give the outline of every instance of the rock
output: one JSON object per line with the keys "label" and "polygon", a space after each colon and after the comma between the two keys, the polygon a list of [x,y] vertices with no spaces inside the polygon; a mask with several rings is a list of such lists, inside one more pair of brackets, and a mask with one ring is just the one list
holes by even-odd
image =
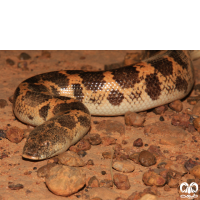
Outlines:
{"label": "rock", "polygon": [[17,65],[19,69],[20,67],[22,70],[23,71],[28,71],[29,70],[28,65],[29,64],[25,61],[21,61],[20,63],[19,61]]}
{"label": "rock", "polygon": [[143,142],[141,138],[136,139],[133,143],[133,146],[140,147],[144,146],[143,145]]}
{"label": "rock", "polygon": [[200,95],[196,96],[191,96],[187,98],[187,102],[191,105],[196,105],[197,102],[200,101]]}
{"label": "rock", "polygon": [[193,120],[194,129],[195,128],[199,133],[200,131],[200,117],[196,118]]}
{"label": "rock", "polygon": [[100,122],[100,123],[96,125],[96,129],[99,131],[103,132],[107,134],[109,134],[113,132],[117,132],[121,134],[119,135],[124,135],[125,133],[125,126],[121,123],[117,121],[108,120],[104,120]]}
{"label": "rock", "polygon": [[166,180],[161,176],[154,172],[150,170],[148,171],[143,174],[143,178],[142,179],[145,184],[146,185],[151,186],[155,185],[153,186],[163,186],[165,184]]}
{"label": "rock", "polygon": [[79,190],[85,185],[86,181],[86,176],[82,171],[80,168],[71,167],[62,165],[56,165],[49,170],[49,174],[46,176],[45,180],[46,184],[50,191],[52,191],[54,194],[62,196],[69,196],[72,194],[73,194]]}
{"label": "rock", "polygon": [[7,60],[6,58],[6,63],[10,65],[11,66],[13,66],[15,63],[12,59],[8,58]]}
{"label": "rock", "polygon": [[14,190],[19,190],[24,188],[25,187],[21,184],[9,184],[8,187],[9,189]]}
{"label": "rock", "polygon": [[149,194],[145,194],[142,198],[139,199],[142,200],[157,200],[157,197],[154,195]]}
{"label": "rock", "polygon": [[65,165],[73,167],[80,167],[85,165],[84,161],[80,158],[81,157],[74,152],[72,151],[67,151],[63,153],[58,155],[58,157],[59,163]]}
{"label": "rock", "polygon": [[197,165],[195,166],[190,170],[190,174],[195,176],[195,177],[200,179],[200,165]]}
{"label": "rock", "polygon": [[130,188],[130,184],[129,181],[128,176],[123,174],[117,173],[115,173],[113,177],[113,181],[117,188],[123,190],[128,190]]}
{"label": "rock", "polygon": [[187,170],[189,171],[195,166],[200,164],[199,162],[195,161],[194,162],[191,158],[187,161],[186,161],[184,165]]}
{"label": "rock", "polygon": [[182,164],[178,164],[177,162],[170,161],[165,165],[165,169],[171,170],[179,173],[182,175],[185,175],[183,174],[187,173],[187,171],[183,165]]}
{"label": "rock", "polygon": [[181,112],[183,108],[183,105],[181,101],[180,100],[176,100],[172,102],[169,104],[169,107],[173,110],[177,112]]}
{"label": "rock", "polygon": [[87,139],[91,145],[97,145],[101,143],[102,141],[99,134],[87,134],[89,135],[85,135],[87,136],[83,138],[86,139]]}
{"label": "rock", "polygon": [[107,152],[103,152],[102,155],[104,158],[105,159],[111,159],[113,157],[111,156],[115,157],[112,155],[112,152],[111,152],[105,151]]}
{"label": "rock", "polygon": [[53,167],[56,166],[56,163],[50,163],[48,164],[47,164],[41,167],[37,170],[37,176],[40,177],[46,177],[47,174],[49,174],[49,170]]}
{"label": "rock", "polygon": [[125,200],[138,200],[142,197],[142,193],[140,192],[134,191],[136,192],[134,192]]}
{"label": "rock", "polygon": [[156,164],[156,159],[154,155],[148,151],[147,150],[143,150],[141,153],[140,151],[139,158],[138,157],[139,161],[141,164],[142,165],[146,167],[151,166],[155,164]]}
{"label": "rock", "polygon": [[72,146],[68,149],[71,151],[73,151],[77,153],[80,151],[85,151],[90,149],[91,147],[91,146],[88,140],[84,139],[82,139],[74,146]]}
{"label": "rock", "polygon": [[164,191],[170,191],[171,189],[169,185],[165,185],[164,187]]}
{"label": "rock", "polygon": [[24,132],[23,130],[19,128],[14,126],[14,127],[9,128],[6,133],[6,138],[10,141],[14,143],[18,143],[22,141],[20,140],[22,140],[24,136]]}
{"label": "rock", "polygon": [[113,187],[113,181],[112,180],[104,179],[105,180],[101,180],[100,183],[100,187],[105,187],[109,188]]}
{"label": "rock", "polygon": [[175,178],[171,178],[168,182],[168,186],[171,188],[177,188],[179,184],[179,179]]}
{"label": "rock", "polygon": [[23,52],[23,53],[20,54],[19,59],[22,60],[27,60],[31,58],[29,54],[28,56],[28,54]]}
{"label": "rock", "polygon": [[198,101],[195,106],[194,106],[192,110],[192,114],[200,117],[200,101]]}
{"label": "rock", "polygon": [[138,114],[133,112],[127,111],[129,112],[125,113],[125,124],[128,126],[140,127],[144,125],[143,124],[145,120],[145,116],[142,114]]}
{"label": "rock", "polygon": [[190,123],[190,116],[187,114],[177,114],[175,115],[174,115],[172,119],[171,124],[175,126],[179,126],[185,129],[186,127],[187,129]]}
{"label": "rock", "polygon": [[134,152],[136,153],[132,153],[129,155],[129,159],[133,161],[137,164],[140,164],[139,158],[139,154],[141,153],[137,152]]}
{"label": "rock", "polygon": [[0,108],[4,108],[4,107],[8,106],[8,104],[6,100],[4,99],[0,99]]}
{"label": "rock", "polygon": [[143,51],[142,53],[136,52],[134,53],[128,53],[125,55],[124,62],[124,66],[128,66],[139,62],[142,60],[144,53],[143,55]]}
{"label": "rock", "polygon": [[94,165],[94,164],[93,160],[89,159],[87,162],[87,165]]}
{"label": "rock", "polygon": [[151,145],[150,145],[148,149],[149,152],[156,156],[159,156],[164,157],[163,153],[161,151],[159,146]]}
{"label": "rock", "polygon": [[126,173],[129,173],[135,170],[134,162],[130,160],[123,160],[121,161],[117,161],[113,162],[113,165],[112,166],[115,170]]}
{"label": "rock", "polygon": [[108,136],[104,136],[106,137],[102,137],[102,143],[104,146],[108,146],[114,144],[116,144],[116,139],[112,137]]}
{"label": "rock", "polygon": [[0,129],[0,138],[6,138],[6,131],[2,129]]}
{"label": "rock", "polygon": [[95,188],[93,187],[99,187],[100,186],[99,181],[96,176],[94,176],[90,178],[87,185],[89,187]]}
{"label": "rock", "polygon": [[164,113],[168,108],[168,106],[167,105],[164,105],[154,108],[153,112],[158,115],[160,115]]}

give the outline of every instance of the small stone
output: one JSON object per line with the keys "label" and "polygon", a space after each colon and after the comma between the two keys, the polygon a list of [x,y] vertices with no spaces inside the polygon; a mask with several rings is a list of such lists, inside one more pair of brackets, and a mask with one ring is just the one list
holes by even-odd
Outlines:
{"label": "small stone", "polygon": [[138,192],[136,191],[132,193],[126,200],[139,200],[142,196],[142,192]]}
{"label": "small stone", "polygon": [[156,156],[162,156],[163,158],[163,155],[161,151],[159,146],[151,145],[148,149],[148,151]]}
{"label": "small stone", "polygon": [[28,65],[29,64],[25,61],[20,61],[22,62],[19,62],[17,66],[19,66],[17,67],[22,69],[22,71],[28,71],[29,70]]}
{"label": "small stone", "polygon": [[5,130],[1,129],[0,130],[0,138],[6,138],[6,134]]}
{"label": "small stone", "polygon": [[162,121],[164,121],[164,117],[162,116],[160,116],[159,120]]}
{"label": "small stone", "polygon": [[177,112],[181,112],[183,108],[183,105],[181,101],[180,100],[176,100],[172,102],[169,104],[169,107],[173,110]]}
{"label": "small stone", "polygon": [[8,104],[6,100],[4,99],[0,99],[0,108],[5,108],[3,107],[8,106]]}
{"label": "small stone", "polygon": [[172,119],[171,124],[175,126],[179,126],[185,129],[186,127],[187,129],[190,123],[190,116],[187,114],[177,114],[175,115],[174,115]]}
{"label": "small stone", "polygon": [[103,152],[102,155],[104,158],[105,159],[111,159],[112,157],[112,152],[105,151],[107,152]]}
{"label": "small stone", "polygon": [[93,187],[91,188],[95,187],[99,187],[100,186],[99,181],[96,176],[94,176],[90,178],[87,185],[89,187]]}
{"label": "small stone", "polygon": [[81,167],[85,165],[84,161],[81,159],[79,155],[76,155],[78,154],[72,151],[65,151],[65,152],[58,155],[58,157],[59,163],[65,165],[73,167]]}
{"label": "small stone", "polygon": [[179,179],[175,178],[176,179],[171,178],[168,182],[168,186],[171,188],[177,188],[179,184]]}
{"label": "small stone", "polygon": [[141,200],[157,200],[157,197],[155,195],[149,194],[145,194],[146,195],[142,196],[142,198],[139,199]]}
{"label": "small stone", "polygon": [[23,53],[20,54],[19,59],[22,60],[27,60],[31,58],[29,54],[28,56],[28,54],[23,52]]}
{"label": "small stone", "polygon": [[108,146],[114,144],[116,144],[116,139],[112,137],[108,136],[104,136],[106,137],[102,137],[102,143],[104,146]]}
{"label": "small stone", "polygon": [[170,191],[171,189],[169,185],[165,185],[164,188],[165,191]]}
{"label": "small stone", "polygon": [[8,185],[8,188],[12,190],[19,190],[24,188],[25,187],[21,184],[12,184]]}
{"label": "small stone", "polygon": [[164,105],[154,108],[153,112],[158,115],[160,115],[164,113],[168,108],[168,106],[167,105]]}
{"label": "small stone", "polygon": [[161,176],[154,172],[150,170],[148,171],[143,174],[143,178],[142,179],[145,184],[149,186],[154,186],[152,185],[159,186],[163,186],[165,184],[166,180]]}
{"label": "small stone", "polygon": [[114,184],[115,184],[118,189],[124,190],[128,190],[130,188],[130,184],[129,181],[128,176],[123,174],[115,173],[113,177]]}
{"label": "small stone", "polygon": [[133,146],[140,147],[144,146],[143,145],[143,142],[141,138],[136,139],[133,143]]}
{"label": "small stone", "polygon": [[165,169],[166,169],[180,173],[181,175],[185,175],[183,174],[187,173],[187,171],[183,165],[182,164],[178,164],[177,162],[170,161],[165,165]]}
{"label": "small stone", "polygon": [[84,157],[88,154],[87,153],[86,151],[81,151],[83,150],[77,152],[77,153],[80,157]]}
{"label": "small stone", "polygon": [[106,171],[101,171],[101,174],[104,175],[106,174]]}
{"label": "small stone", "polygon": [[81,151],[85,151],[90,149],[91,147],[91,146],[88,140],[84,139],[82,139],[74,146],[72,146],[68,149],[71,151],[73,151],[77,153],[77,152]]}
{"label": "small stone", "polygon": [[87,165],[94,165],[94,164],[93,160],[89,159],[87,162]]}
{"label": "small stone", "polygon": [[104,179],[105,180],[101,180],[100,183],[100,187],[105,187],[109,188],[113,187],[113,181],[112,180]]}
{"label": "small stone", "polygon": [[133,161],[129,160],[124,160],[120,161],[116,161],[112,163],[114,164],[112,166],[115,170],[126,173],[129,173],[135,170],[135,167]]}
{"label": "small stone", "polygon": [[199,162],[195,161],[191,160],[193,159],[188,159],[190,160],[186,161],[184,165],[187,170],[189,171],[195,166],[200,164]]}
{"label": "small stone", "polygon": [[86,139],[87,139],[91,145],[97,145],[101,143],[102,141],[99,134],[88,134],[87,137],[83,138]]}
{"label": "small stone", "polygon": [[195,128],[199,133],[200,131],[200,117],[197,118],[196,117],[193,121],[193,124]]}
{"label": "small stone", "polygon": [[6,58],[6,63],[10,65],[11,66],[13,66],[15,63],[12,59],[8,58],[7,60]]}
{"label": "small stone", "polygon": [[49,174],[49,170],[53,167],[56,166],[56,163],[50,163],[48,164],[47,164],[41,167],[37,170],[37,176],[40,177],[46,177],[47,174]]}
{"label": "small stone", "polygon": [[194,175],[195,177],[200,179],[200,165],[198,165],[194,166],[190,171],[190,174]]}
{"label": "small stone", "polygon": [[6,133],[6,138],[10,141],[14,143],[18,143],[21,142],[22,138],[23,140],[24,135],[24,131],[21,129],[17,127],[12,127],[11,129],[10,127]]}
{"label": "small stone", "polygon": [[156,159],[154,155],[148,151],[147,150],[143,150],[141,153],[140,151],[139,158],[138,157],[139,161],[141,164],[142,165],[146,167],[151,166],[155,164],[156,164]]}
{"label": "small stone", "polygon": [[52,191],[54,194],[62,196],[70,196],[70,195],[75,193],[79,190],[85,185],[86,181],[86,176],[82,171],[80,168],[71,167],[62,165],[56,165],[50,169],[48,174],[45,179],[45,182],[50,191]]}
{"label": "small stone", "polygon": [[140,164],[139,158],[139,154],[141,153],[137,152],[133,152],[135,153],[131,153],[129,156],[129,159],[133,161],[137,164]]}
{"label": "small stone", "polygon": [[125,124],[128,126],[140,127],[144,125],[143,124],[145,120],[145,116],[142,114],[140,114],[128,111],[129,112],[125,113]]}

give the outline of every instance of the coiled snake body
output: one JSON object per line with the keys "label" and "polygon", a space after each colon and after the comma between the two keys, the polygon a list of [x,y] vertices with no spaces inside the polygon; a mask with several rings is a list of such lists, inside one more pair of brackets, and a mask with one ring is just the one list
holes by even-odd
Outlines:
{"label": "coiled snake body", "polygon": [[17,88],[14,94],[13,110],[18,119],[25,123],[37,126],[30,134],[24,147],[23,153],[23,157],[30,159],[39,160],[51,157],[65,151],[79,140],[86,134],[90,127],[90,115],[112,116],[117,115],[122,115],[129,111],[137,112],[142,111],[168,103],[186,96],[192,88],[194,81],[192,64],[189,52],[185,51],[168,51],[150,58],[134,65],[129,66],[108,71],[90,72],[86,72],[78,70],[57,71],[37,75],[22,82]]}

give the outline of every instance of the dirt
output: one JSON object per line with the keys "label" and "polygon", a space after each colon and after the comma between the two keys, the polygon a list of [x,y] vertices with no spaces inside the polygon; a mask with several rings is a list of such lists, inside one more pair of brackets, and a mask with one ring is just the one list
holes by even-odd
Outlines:
{"label": "dirt", "polygon": [[[9,100],[19,83],[28,78],[37,74],[51,71],[71,69],[72,70],[79,69],[99,70],[103,70],[105,65],[122,62],[126,54],[136,52],[134,51],[51,51],[45,52],[39,51],[0,51],[0,66],[1,72],[0,85],[0,99],[6,100],[8,105],[0,107],[0,129],[5,131],[15,126],[21,129],[27,129],[29,127],[16,119],[12,110],[12,104]],[[37,170],[44,165],[47,164],[47,160],[37,161],[24,160],[22,157],[22,151],[26,138],[19,143],[13,143],[5,138],[1,138],[0,143],[0,200],[13,200],[18,199],[22,200],[27,199],[31,200],[46,199],[50,200],[73,199],[85,199],[87,192],[87,188],[85,187],[75,194],[69,197],[56,196],[48,189],[44,183],[45,179],[37,177]],[[139,152],[143,150],[147,150],[151,145],[159,146],[166,159],[171,160],[178,155],[183,155],[198,161],[199,157],[199,145],[200,137],[197,131],[190,132],[186,131],[189,135],[183,144],[173,145],[168,145],[158,144],[159,134],[153,136],[144,134],[144,127],[135,128],[132,126],[125,126],[124,116],[116,117],[92,117],[92,125],[90,133],[99,134],[101,137],[110,136],[115,138],[117,143],[122,145],[122,148],[129,149]],[[87,165],[83,167],[86,174],[86,179],[96,176],[99,181],[106,179],[112,180],[110,165],[112,159],[104,159],[102,153],[106,151],[111,151],[114,145],[107,145],[100,144],[98,145],[93,145],[83,158],[84,161],[92,159],[95,165]],[[113,186],[112,190],[117,195],[126,199],[135,191],[141,192],[148,187],[143,183],[142,178],[143,174],[150,168],[156,168],[156,165],[149,167],[145,167],[135,163],[135,170],[130,173],[125,173],[128,177],[131,187],[127,190],[120,190]],[[112,120],[123,123],[125,127],[125,134],[121,134],[117,132],[103,132],[96,129],[96,123],[104,120]],[[179,199],[178,188],[171,188],[170,191],[165,191],[163,187],[158,187],[159,194],[158,199],[164,200],[175,199]],[[146,126],[156,122],[160,122],[160,116],[148,110],[144,126]],[[166,123],[171,124],[172,115],[177,112],[169,110],[163,116]],[[196,59],[195,64],[196,84],[200,75],[199,65],[200,61]],[[134,147],[133,142],[140,137],[144,144],[142,147]],[[188,104],[187,99],[183,99],[183,111],[189,108],[192,109],[193,105]],[[23,52],[27,53],[31,58],[27,60],[20,60],[20,54]],[[14,184],[22,184],[14,190],[8,186]],[[97,195],[97,196],[107,200],[105,192]],[[157,158],[157,165],[162,159],[163,158]],[[191,140],[194,135],[197,142]],[[114,168],[112,173],[118,173]],[[8,60],[6,59],[11,59],[14,63]]]}

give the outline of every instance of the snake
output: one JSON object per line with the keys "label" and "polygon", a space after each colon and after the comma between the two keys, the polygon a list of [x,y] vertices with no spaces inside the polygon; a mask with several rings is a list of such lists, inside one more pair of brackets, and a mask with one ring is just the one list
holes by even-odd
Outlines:
{"label": "snake", "polygon": [[26,159],[35,160],[41,160],[49,158],[59,154],[65,151],[71,146],[78,142],[90,130],[91,122],[91,115],[98,116],[112,116],[125,115],[127,111],[138,112],[147,110],[184,98],[191,90],[194,83],[194,73],[192,61],[189,51],[175,50],[169,50],[146,59],[137,63],[120,68],[104,71],[65,70],[49,72],[37,75],[27,79],[19,84],[14,93],[13,100],[13,111],[16,117],[24,123],[29,124],[36,127],[30,133],[25,143],[23,150],[22,157]]}

